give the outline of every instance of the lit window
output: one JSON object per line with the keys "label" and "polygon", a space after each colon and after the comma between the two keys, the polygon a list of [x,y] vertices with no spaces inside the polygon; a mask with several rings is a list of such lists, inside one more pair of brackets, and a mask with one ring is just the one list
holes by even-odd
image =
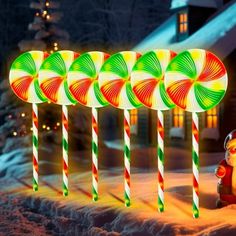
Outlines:
{"label": "lit window", "polygon": [[218,126],[218,114],[217,107],[215,107],[211,109],[206,112],[206,128],[217,128]]}
{"label": "lit window", "polygon": [[188,17],[187,13],[179,13],[178,17],[179,19],[178,18],[179,22],[179,33],[186,33],[188,30]]}
{"label": "lit window", "polygon": [[138,110],[136,109],[134,109],[130,111],[130,119],[131,133],[133,134],[137,134],[138,120]]}
{"label": "lit window", "polygon": [[133,125],[137,125],[138,117],[138,113],[137,109],[134,109],[130,111],[130,125],[132,126]]}
{"label": "lit window", "polygon": [[184,110],[181,109],[177,107],[176,106],[173,110],[173,126],[176,127],[182,128],[184,125]]}

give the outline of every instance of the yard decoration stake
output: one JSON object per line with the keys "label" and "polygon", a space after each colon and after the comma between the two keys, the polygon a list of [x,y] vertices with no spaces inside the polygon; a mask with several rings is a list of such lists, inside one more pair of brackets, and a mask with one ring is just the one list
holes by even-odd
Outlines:
{"label": "yard decoration stake", "polygon": [[192,160],[193,182],[193,218],[199,218],[199,136],[198,113],[206,111],[216,106],[223,98],[226,92],[228,80],[226,69],[220,59],[210,52],[202,49],[191,49],[180,53],[171,61],[167,68],[164,80],[166,89],[169,96],[177,106],[189,112],[192,112]]}
{"label": "yard decoration stake", "polygon": [[159,212],[164,212],[164,116],[163,111],[171,109],[175,107],[175,105],[169,97],[165,90],[164,81],[165,70],[169,63],[174,57],[177,54],[169,50],[161,49],[157,49],[148,52],[141,56],[137,61],[131,73],[131,84],[134,93],[139,100],[142,104],[151,109],[157,110],[157,145],[158,167],[158,208]]}
{"label": "yard decoration stake", "polygon": [[39,81],[40,87],[47,98],[52,102],[56,104],[62,105],[62,141],[63,165],[62,163],[63,169],[63,195],[66,196],[68,195],[68,110],[67,106],[70,105],[76,104],[76,100],[72,96],[69,91],[67,80],[67,75],[69,68],[74,60],[80,55],[74,52],[66,50],[61,51],[55,52],[48,57],[43,63],[39,71]]}
{"label": "yard decoration stake", "polygon": [[97,51],[93,51],[82,54],[74,61],[71,66],[68,73],[68,83],[69,89],[74,98],[81,104],[88,107],[92,107],[92,171],[92,197],[94,201],[98,201],[98,112],[97,108],[103,107],[109,104],[103,96],[99,89],[98,80],[98,75],[103,64],[109,55],[105,53]]}
{"label": "yard decoration stake", "polygon": [[140,54],[135,52],[129,51],[123,51],[115,54],[106,60],[101,69],[98,80],[100,89],[102,93],[109,103],[113,106],[124,110],[124,163],[125,167],[124,174],[124,181],[125,191],[124,195],[125,201],[125,206],[129,207],[131,203],[130,198],[130,109],[136,109],[141,106],[141,104],[133,93],[130,82],[130,75],[133,67],[135,63],[140,56]]}
{"label": "yard decoration stake", "polygon": [[33,145],[33,159],[32,157],[33,165],[33,190],[37,191],[39,186],[38,181],[39,170],[38,159],[38,105],[36,104],[42,103],[47,101],[47,98],[43,94],[39,86],[38,79],[38,72],[40,67],[44,60],[48,55],[48,54],[41,51],[30,51],[22,54],[14,60],[11,66],[9,75],[10,85],[14,93],[21,99],[25,102],[32,103],[32,125],[33,133],[32,137]]}

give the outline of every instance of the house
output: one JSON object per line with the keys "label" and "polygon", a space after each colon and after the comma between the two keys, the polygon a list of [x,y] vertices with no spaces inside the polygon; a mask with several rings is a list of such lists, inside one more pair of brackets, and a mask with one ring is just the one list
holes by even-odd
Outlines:
{"label": "house", "polygon": [[[199,114],[200,130],[201,144],[201,150],[214,151],[222,150],[224,139],[228,132],[236,128],[236,46],[236,1],[212,0],[206,0],[202,1],[196,0],[173,0],[171,6],[172,16],[165,22],[136,46],[133,50],[143,53],[153,49],[162,48],[170,49],[178,53],[184,50],[194,48],[200,48],[212,51],[222,59],[227,69],[229,80],[228,90],[224,99],[218,106],[206,112]],[[175,146],[184,148],[191,146],[191,113],[186,112],[176,107],[173,110],[165,111],[165,137],[167,146]],[[131,116],[132,132],[137,142],[150,145],[151,144],[156,145],[156,111],[143,107],[139,109],[131,111]],[[122,125],[119,120],[116,125]],[[121,110],[119,117],[122,117]],[[119,132],[120,137],[123,132]]]}

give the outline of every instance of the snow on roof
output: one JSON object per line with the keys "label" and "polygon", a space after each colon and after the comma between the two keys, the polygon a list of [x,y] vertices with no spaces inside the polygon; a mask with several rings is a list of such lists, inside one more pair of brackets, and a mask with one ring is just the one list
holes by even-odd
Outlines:
{"label": "snow on roof", "polygon": [[172,0],[171,7],[171,9],[174,9],[182,7],[189,5],[193,6],[204,7],[217,8],[217,4],[216,4],[215,0],[206,0],[202,1],[196,0]]}
{"label": "snow on roof", "polygon": [[172,15],[169,19],[147,37],[133,49],[137,51],[143,52],[157,48],[166,48],[178,52],[188,49],[193,48],[201,48],[211,50],[217,53],[223,59],[233,51],[236,47],[236,16],[235,18],[236,10],[236,3],[232,3],[228,8],[221,12],[215,17],[201,28],[185,40],[180,42],[176,42],[176,16]]}

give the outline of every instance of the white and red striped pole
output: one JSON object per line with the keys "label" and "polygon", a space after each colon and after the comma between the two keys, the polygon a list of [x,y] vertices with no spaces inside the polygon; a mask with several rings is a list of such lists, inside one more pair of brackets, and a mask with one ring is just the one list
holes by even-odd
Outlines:
{"label": "white and red striped pole", "polygon": [[38,109],[37,104],[32,103],[32,120],[33,132],[32,136],[33,148],[33,189],[34,191],[38,191],[38,172],[39,168],[38,161]]}
{"label": "white and red striped pole", "polygon": [[97,201],[98,199],[98,117],[97,108],[92,108],[92,196],[94,201]]}
{"label": "white and red striped pole", "polygon": [[159,212],[163,212],[164,210],[164,117],[163,112],[158,110],[157,113],[157,145],[158,167],[158,208]]}
{"label": "white and red striped pole", "polygon": [[129,207],[131,203],[130,198],[130,111],[125,109],[124,112],[124,162],[125,166],[124,175],[125,179],[124,177],[125,192],[124,194],[125,202],[125,206],[128,207]]}
{"label": "white and red striped pole", "polygon": [[63,195],[66,196],[68,195],[68,110],[66,105],[62,105],[62,139],[63,157]]}
{"label": "white and red striped pole", "polygon": [[192,161],[193,181],[193,216],[194,218],[198,218],[199,216],[199,125],[198,114],[195,112],[193,112],[192,115]]}

